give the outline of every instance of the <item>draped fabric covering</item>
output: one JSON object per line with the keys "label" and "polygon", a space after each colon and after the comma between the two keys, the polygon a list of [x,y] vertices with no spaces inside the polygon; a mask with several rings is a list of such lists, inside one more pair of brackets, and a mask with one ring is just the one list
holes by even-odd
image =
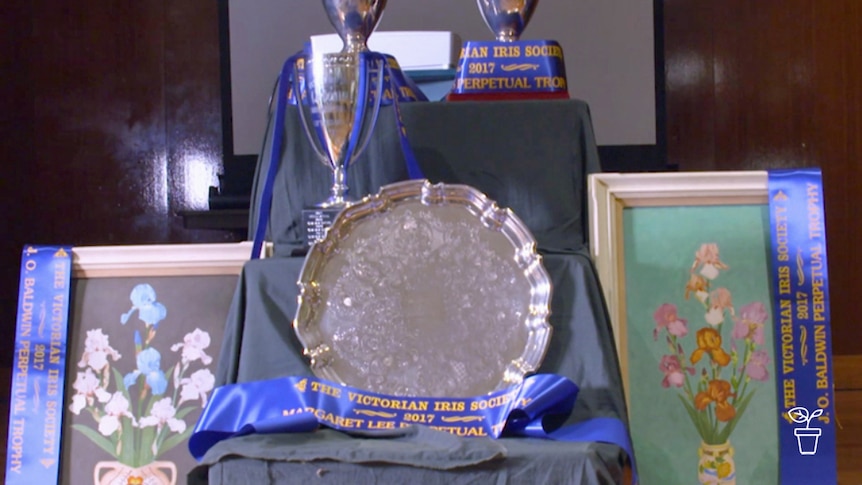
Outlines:
{"label": "draped fabric covering", "polygon": [[[545,101],[431,103],[402,103],[401,108],[410,144],[423,173],[431,182],[462,183],[477,188],[502,207],[509,207],[527,224],[543,250],[577,250],[586,244],[586,180],[588,174],[601,171],[587,104],[579,100]],[[268,239],[274,242],[276,255],[289,255],[291,250],[301,244],[301,210],[326,198],[331,182],[330,170],[317,160],[293,107],[289,105],[285,123],[285,147],[274,183]],[[358,197],[377,192],[380,186],[408,179],[392,105],[382,108],[374,134],[366,149],[348,171],[349,194]],[[266,143],[258,164],[252,201],[259,200],[270,159],[270,144]],[[253,238],[259,205],[252,203],[249,239]]]}
{"label": "draped fabric covering", "polygon": [[[550,321],[554,333],[540,373],[557,373],[574,381],[581,390],[567,425],[597,417],[626,418],[621,379],[611,330],[597,277],[587,251],[586,176],[600,170],[587,104],[577,100],[563,101],[479,103],[408,103],[401,107],[412,147],[426,176],[433,182],[462,183],[477,187],[501,206],[510,208],[533,230],[552,280],[553,292]],[[625,453],[613,444],[555,441],[527,438],[463,438],[417,425],[385,438],[352,436],[329,429],[308,433],[242,436],[217,443],[203,459],[204,468],[188,478],[204,478],[213,484],[252,483],[294,483],[324,479],[336,483],[620,483]],[[327,169],[316,161],[300,127],[288,115],[286,148],[274,187],[269,233],[275,247],[275,257],[247,262],[242,272],[227,323],[216,377],[218,385],[311,373],[291,324],[296,311],[297,281],[304,259],[289,256],[300,244],[301,209],[326,195],[329,184]],[[350,170],[348,180],[354,196],[376,192],[380,186],[407,178],[391,109],[384,109],[369,147]],[[263,161],[258,167],[257,191],[267,166]],[[252,205],[251,222],[256,220],[259,207]],[[268,146],[259,160],[269,161]]]}

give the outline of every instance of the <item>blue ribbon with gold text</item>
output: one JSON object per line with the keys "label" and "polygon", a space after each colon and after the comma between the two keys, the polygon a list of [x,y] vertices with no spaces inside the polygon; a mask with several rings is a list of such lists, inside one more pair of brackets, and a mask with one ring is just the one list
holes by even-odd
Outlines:
{"label": "blue ribbon with gold text", "polygon": [[550,374],[538,374],[526,378],[521,384],[483,396],[467,398],[437,398],[392,396],[370,392],[311,377],[290,377],[228,385],[215,389],[189,440],[189,450],[199,461],[211,447],[221,440],[256,433],[309,432],[322,425],[342,431],[365,434],[389,431],[416,424],[466,437],[481,437],[522,436],[563,441],[590,441],[612,443],[624,449],[634,464],[632,449],[626,424],[615,418],[596,418],[557,429],[551,424],[571,414],[579,388],[566,377]]}
{"label": "blue ribbon with gold text", "polygon": [[10,402],[6,464],[6,484],[58,483],[60,445],[62,424],[66,350],[72,252],[71,247],[47,246],[28,246],[23,250],[21,267]]}
{"label": "blue ribbon with gold text", "polygon": [[824,220],[822,176],[819,168],[769,171],[769,202],[772,248],[773,293],[775,321],[776,368],[779,415],[780,475],[782,485],[801,485],[837,483],[836,460],[836,441],[833,380],[831,356],[831,338],[825,225]]}
{"label": "blue ribbon with gold text", "polygon": [[452,93],[456,95],[510,93],[568,93],[565,68],[562,48],[557,42],[548,40],[521,40],[512,42],[486,41],[471,41],[464,43],[456,72],[456,77]]}

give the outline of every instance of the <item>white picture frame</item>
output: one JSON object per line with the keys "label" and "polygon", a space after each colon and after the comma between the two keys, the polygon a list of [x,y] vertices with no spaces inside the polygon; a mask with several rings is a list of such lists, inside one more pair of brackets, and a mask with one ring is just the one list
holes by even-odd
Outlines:
{"label": "white picture frame", "polygon": [[[642,483],[682,484],[726,475],[745,483],[775,483],[778,474],[776,400],[772,315],[770,264],[768,174],[764,171],[721,172],[609,173],[589,176],[590,250],[606,301],[620,364],[632,438]],[[711,369],[711,386],[746,378],[738,376],[752,354],[735,349],[756,349],[762,366],[747,388],[734,388],[733,400],[723,401],[724,409],[701,408],[707,369]],[[701,332],[711,332],[712,342],[741,363],[726,367],[710,367],[694,351],[702,347]],[[732,335],[738,312],[750,312],[758,304],[766,323],[759,337]],[[703,272],[710,250],[720,268]],[[709,310],[719,300],[728,305],[714,314]],[[725,412],[729,407],[738,412],[733,416]],[[719,442],[714,451],[705,444]],[[721,461],[706,459],[721,454]]]}
{"label": "white picture frame", "polygon": [[768,200],[768,176],[766,171],[728,171],[720,172],[602,173],[589,175],[588,183],[588,209],[590,225],[590,253],[596,267],[608,308],[618,353],[622,358],[626,340],[621,328],[624,313],[625,287],[620,260],[622,252],[622,212],[626,207],[738,204],[766,204]]}
{"label": "white picture frame", "polygon": [[[72,484],[93,480],[96,484],[131,479],[154,480],[158,483],[184,483],[186,476],[196,464],[186,447],[187,437],[180,439],[181,429],[188,435],[212,390],[208,386],[217,367],[224,327],[239,276],[252,251],[252,242],[235,243],[92,246],[73,247],[69,323],[66,348],[67,360],[63,406],[64,414],[61,441],[60,484]],[[120,417],[118,426],[127,432],[136,432],[135,455],[155,455],[151,462],[129,464],[129,453],[123,453],[133,442],[122,439],[122,434],[103,427],[99,417],[108,414],[106,406],[113,401],[100,402],[98,393],[81,397],[81,381],[88,375],[97,376],[103,399],[121,393],[127,397],[129,414]],[[153,367],[160,372],[165,391],[157,395],[148,375],[135,376],[141,369],[140,349],[159,351],[160,364]],[[88,362],[93,341],[110,344],[105,360],[109,365],[95,372]],[[176,412],[163,423],[155,423],[155,404],[169,397]],[[150,311],[155,304],[164,310],[154,325],[146,322],[154,319]],[[194,399],[188,398],[186,386],[204,386]],[[134,294],[140,288],[152,293],[136,304]],[[168,450],[150,453],[156,445],[171,445]],[[269,254],[272,246],[267,245],[262,253]],[[166,435],[159,442],[159,433]]]}

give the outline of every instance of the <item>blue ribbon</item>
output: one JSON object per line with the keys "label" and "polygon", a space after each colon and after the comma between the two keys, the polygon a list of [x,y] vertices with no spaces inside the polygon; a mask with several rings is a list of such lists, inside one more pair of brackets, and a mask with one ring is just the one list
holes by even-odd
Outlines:
{"label": "blue ribbon", "polygon": [[831,355],[831,338],[822,177],[820,169],[769,171],[769,201],[772,248],[772,262],[775,323],[776,367],[779,419],[780,475],[782,484],[837,483],[834,397]]}
{"label": "blue ribbon", "polygon": [[264,185],[262,190],[257,222],[255,226],[255,231],[251,259],[258,259],[261,254],[262,246],[264,241],[271,208],[272,192],[283,150],[285,107],[290,86],[293,80],[294,66],[297,61],[299,54],[295,54],[287,59],[283,65],[279,80],[276,99],[275,122],[273,128],[273,138],[271,148],[271,154]]}
{"label": "blue ribbon", "polygon": [[[356,107],[354,115],[354,121],[350,137],[348,141],[348,148],[343,161],[343,170],[347,170],[355,153],[358,154],[364,147],[357,146],[361,141],[362,134],[368,101],[371,94],[369,90],[370,74],[369,64],[370,60],[366,53],[361,53],[359,57],[359,65],[358,94]],[[373,103],[373,113],[371,117],[371,124],[369,129],[373,129],[376,123],[381,103]],[[314,111],[314,112],[319,121],[320,112]]]}
{"label": "blue ribbon", "polygon": [[[389,91],[398,94],[392,98],[392,102],[395,113],[395,118],[398,129],[400,143],[405,160],[409,179],[421,179],[425,178],[423,173],[420,168],[414,153],[410,145],[406,128],[404,124],[400,103],[405,100],[401,98],[403,94],[409,95],[412,91],[422,93],[414,86],[406,90],[402,89],[402,85],[398,78],[405,78],[394,59],[389,56],[378,53],[370,53],[373,59],[382,60],[385,64],[388,73],[389,83]],[[384,103],[388,100],[384,97]]]}
{"label": "blue ribbon", "polygon": [[20,277],[14,360],[11,391],[6,462],[6,484],[58,483],[59,459],[63,409],[67,331],[71,272],[71,247],[47,246],[28,246],[23,250]]}
{"label": "blue ribbon", "polygon": [[578,392],[578,386],[564,377],[551,374],[539,374],[528,377],[519,385],[482,396],[466,398],[438,398],[393,396],[365,391],[312,377],[290,377],[222,386],[215,389],[189,440],[189,450],[199,461],[211,447],[221,440],[251,434],[299,432],[313,431],[322,425],[342,431],[366,434],[378,431],[382,433],[414,424],[419,424],[458,435],[480,437],[523,436],[564,441],[596,441],[614,444],[624,449],[635,465],[627,427],[617,418],[596,418],[555,430],[554,424],[571,414]]}
{"label": "blue ribbon", "polygon": [[557,42],[545,40],[525,40],[512,42],[484,41],[471,41],[464,43],[456,72],[455,84],[452,93],[457,94],[537,93],[568,93],[562,47]]}
{"label": "blue ribbon", "polygon": [[[366,102],[371,101],[374,105],[374,122],[380,106],[393,104],[395,110],[399,136],[409,178],[414,179],[424,178],[415,156],[410,146],[400,109],[400,103],[407,101],[427,101],[427,99],[409,77],[405,76],[392,56],[371,52],[367,52],[362,54],[359,93],[367,93],[366,86],[377,82],[373,77],[381,75],[381,67],[383,72],[385,88],[380,102],[362,96],[358,99],[357,120],[361,120],[365,110]],[[299,60],[305,61],[308,57],[308,52],[300,52],[288,58],[283,65],[279,79],[276,100],[275,118],[270,158],[264,183],[261,193],[257,220],[255,225],[251,259],[256,259],[260,257],[271,210],[273,186],[283,154],[286,108],[286,104],[293,104],[308,99],[304,73],[296,67]],[[365,147],[357,147],[361,123],[354,123],[354,133],[352,133],[345,162],[349,161],[351,156]],[[378,69],[368,69],[369,63],[374,63]],[[318,123],[314,123],[315,129],[319,129]]]}
{"label": "blue ribbon", "polygon": [[[384,90],[381,106],[390,106],[395,100],[403,102],[428,101],[428,99],[412,78],[404,74],[395,58],[391,55],[371,51],[362,53],[368,59],[371,55],[382,57],[388,65],[384,69]],[[287,96],[288,104],[295,105],[298,98],[307,103],[307,93],[304,74],[299,69],[299,75],[297,79],[298,91],[290,90]],[[372,83],[376,83],[376,77],[380,71],[380,67],[375,67],[369,70]],[[310,55],[307,47],[306,51],[296,54],[300,59],[306,60]],[[371,100],[375,100],[374,93],[370,91]]]}

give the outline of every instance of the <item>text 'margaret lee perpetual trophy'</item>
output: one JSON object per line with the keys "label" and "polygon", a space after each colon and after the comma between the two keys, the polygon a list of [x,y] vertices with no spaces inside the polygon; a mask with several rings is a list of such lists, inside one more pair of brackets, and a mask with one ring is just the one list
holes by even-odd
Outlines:
{"label": "text 'margaret lee perpetual trophy'", "polygon": [[562,47],[554,40],[519,40],[540,0],[477,0],[477,4],[486,24],[495,36],[496,41],[466,41],[462,48],[453,89],[446,99],[453,100],[544,99],[568,99],[568,93]]}

